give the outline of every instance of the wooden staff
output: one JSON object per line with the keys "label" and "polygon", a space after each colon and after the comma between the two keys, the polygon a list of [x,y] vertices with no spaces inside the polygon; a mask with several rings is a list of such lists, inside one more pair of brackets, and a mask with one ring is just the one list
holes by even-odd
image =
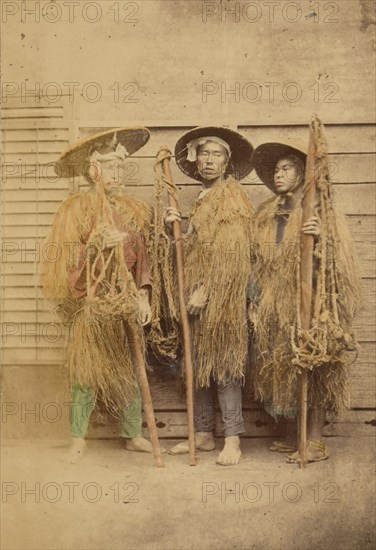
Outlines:
{"label": "wooden staff", "polygon": [[[300,242],[301,252],[301,292],[300,311],[303,334],[303,341],[307,340],[307,332],[311,326],[312,308],[312,295],[313,261],[314,236],[302,233]],[[314,215],[316,194],[315,167],[316,149],[314,135],[315,126],[318,121],[316,117],[311,123],[305,175],[304,194],[302,204],[302,224],[308,221]],[[299,459],[299,464],[301,468],[305,467],[307,460],[307,428],[308,374],[305,368],[303,367],[299,382]]]}
{"label": "wooden staff", "polygon": [[[147,376],[145,362],[140,337],[135,327],[131,323],[125,322],[131,353],[136,365],[137,378],[141,395],[152,447],[155,467],[164,467],[164,463],[162,459],[157,429],[151,395],[150,389]],[[116,229],[110,209],[106,209],[104,186],[100,171],[96,177],[97,181],[97,190],[102,219],[106,218],[111,227]],[[132,277],[127,268],[125,263],[123,246],[122,242],[117,245],[115,253],[118,261],[120,273],[126,278]]]}
{"label": "wooden staff", "polygon": [[[186,306],[185,299],[184,264],[183,246],[181,224],[177,219],[172,224],[173,235],[176,246],[176,256],[178,285],[179,301],[183,334],[184,363],[185,367],[186,390],[188,421],[188,434],[190,465],[193,466],[197,464],[196,458],[195,441],[194,414],[193,381],[193,372],[191,350],[190,328]],[[167,147],[161,147],[160,153],[166,155],[162,162],[162,167],[165,178],[170,184],[168,190],[168,196],[169,206],[178,209],[178,203],[169,160],[171,154]]]}
{"label": "wooden staff", "polygon": [[161,454],[158,435],[150,389],[147,376],[145,363],[140,338],[136,330],[129,323],[127,326],[128,339],[133,357],[135,362],[138,382],[142,398],[143,407],[145,414],[152,446],[155,467],[165,467]]}

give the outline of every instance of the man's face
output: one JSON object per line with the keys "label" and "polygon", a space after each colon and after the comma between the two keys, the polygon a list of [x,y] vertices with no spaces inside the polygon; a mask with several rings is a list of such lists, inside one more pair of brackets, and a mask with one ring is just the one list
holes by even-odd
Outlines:
{"label": "man's face", "polygon": [[197,165],[198,171],[203,178],[210,181],[216,179],[224,173],[228,162],[228,152],[222,145],[208,140],[204,145],[199,146],[197,150]]}
{"label": "man's face", "polygon": [[299,175],[298,170],[294,162],[290,160],[286,159],[280,159],[276,165],[274,172],[274,182],[277,194],[283,194],[288,192],[295,188]]}
{"label": "man's face", "polygon": [[103,182],[106,195],[114,195],[119,193],[122,182],[123,184],[124,170],[124,163],[120,160],[109,160],[101,162],[100,164],[102,180]]}

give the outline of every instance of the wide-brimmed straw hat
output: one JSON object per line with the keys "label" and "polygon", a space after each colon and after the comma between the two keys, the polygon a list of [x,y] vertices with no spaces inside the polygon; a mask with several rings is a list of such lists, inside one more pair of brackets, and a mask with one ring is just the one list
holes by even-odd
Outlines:
{"label": "wide-brimmed straw hat", "polygon": [[294,145],[281,142],[271,142],[260,145],[256,148],[252,157],[252,163],[258,176],[264,184],[274,192],[276,192],[274,181],[274,173],[275,167],[280,159],[287,157],[285,156],[293,155],[299,158],[305,166],[307,155],[304,151],[307,149],[303,145],[294,143]]}
{"label": "wide-brimmed straw hat", "polygon": [[114,147],[114,138],[116,132],[116,143],[120,143],[126,150],[128,155],[132,155],[146,144],[150,137],[150,133],[147,128],[138,126],[132,127],[125,127],[106,130],[89,136],[79,141],[62,154],[54,166],[55,173],[63,177],[73,177],[83,174],[87,168],[88,162],[91,155],[94,151],[100,149],[102,153],[110,152]]}
{"label": "wide-brimmed straw hat", "polygon": [[230,174],[239,180],[243,179],[251,172],[252,168],[251,159],[253,151],[253,147],[249,141],[238,133],[227,128],[211,126],[204,126],[195,128],[189,131],[178,140],[175,147],[175,159],[177,164],[181,171],[193,179],[202,181],[202,177],[198,174],[196,162],[192,162],[187,159],[188,151],[187,145],[193,140],[210,136],[219,138],[223,140],[229,145],[231,152],[231,157],[225,174]]}

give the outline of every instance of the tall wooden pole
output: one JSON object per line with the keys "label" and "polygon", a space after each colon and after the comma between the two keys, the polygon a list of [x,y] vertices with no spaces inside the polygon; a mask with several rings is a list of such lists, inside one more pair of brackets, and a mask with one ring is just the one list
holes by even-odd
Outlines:
{"label": "tall wooden pole", "polygon": [[[303,342],[307,337],[307,332],[311,326],[312,308],[312,289],[313,267],[314,236],[302,233],[300,242],[301,250],[301,290],[300,311],[303,334]],[[319,122],[316,118],[311,122],[309,143],[305,174],[304,193],[302,204],[302,224],[308,221],[314,215],[316,194],[315,167],[316,149],[314,135],[315,130],[314,126]],[[305,467],[307,460],[307,437],[308,383],[308,374],[304,366],[300,376],[299,391],[299,464],[301,468]]]}
{"label": "tall wooden pole", "polygon": [[[191,351],[191,347],[190,328],[186,306],[185,297],[183,239],[180,222],[176,220],[172,224],[173,235],[175,242],[178,286],[179,300],[183,337],[184,362],[185,370],[188,423],[188,434],[190,464],[192,466],[197,465],[195,443],[194,412],[193,381],[193,371]],[[168,198],[170,206],[178,209],[178,203],[174,187],[169,158],[170,154],[169,149],[161,147],[160,153],[164,154],[168,153],[162,161],[162,167],[165,178],[170,184],[168,191]]]}
{"label": "tall wooden pole", "polygon": [[137,378],[142,399],[142,403],[148,427],[153,453],[155,467],[164,467],[164,463],[161,454],[157,429],[149,384],[146,372],[145,362],[140,339],[136,329],[127,324],[128,341],[131,349],[136,368]]}

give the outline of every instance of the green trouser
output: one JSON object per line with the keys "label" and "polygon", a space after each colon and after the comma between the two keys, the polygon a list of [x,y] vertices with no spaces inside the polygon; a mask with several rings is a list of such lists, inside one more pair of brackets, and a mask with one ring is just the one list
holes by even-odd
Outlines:
{"label": "green trouser", "polygon": [[[95,406],[95,391],[91,387],[74,384],[73,389],[73,396],[70,411],[71,432],[74,437],[85,438],[88,431],[91,414]],[[139,393],[129,407],[124,407],[120,413],[120,427],[119,436],[130,439],[142,436],[142,411],[140,394]]]}

